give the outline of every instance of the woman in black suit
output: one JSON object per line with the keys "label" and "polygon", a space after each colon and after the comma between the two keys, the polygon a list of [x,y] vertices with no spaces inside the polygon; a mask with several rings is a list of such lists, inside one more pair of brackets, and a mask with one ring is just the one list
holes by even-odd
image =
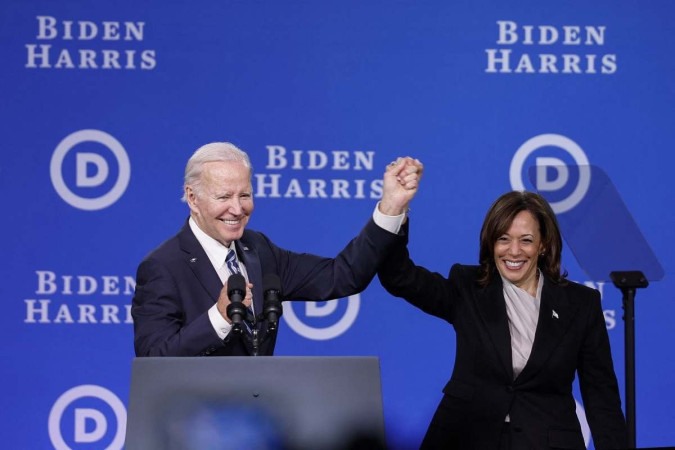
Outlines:
{"label": "woman in black suit", "polygon": [[[626,428],[599,293],[591,288],[566,280],[566,273],[561,273],[562,239],[555,215],[549,205],[540,195],[529,192],[509,192],[497,199],[486,215],[480,235],[479,266],[453,265],[447,278],[416,265],[410,258],[404,238],[395,248],[378,272],[381,283],[392,295],[401,297],[427,313],[446,320],[454,327],[456,334],[456,352],[454,370],[422,443],[422,449],[585,449],[572,391],[573,378],[578,374],[584,406],[596,449],[620,449],[626,446]],[[407,223],[402,234],[407,237]]]}

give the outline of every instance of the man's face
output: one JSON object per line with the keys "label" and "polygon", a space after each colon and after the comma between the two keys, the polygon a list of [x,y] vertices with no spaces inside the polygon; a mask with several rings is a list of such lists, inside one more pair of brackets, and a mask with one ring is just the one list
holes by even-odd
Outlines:
{"label": "man's face", "polygon": [[201,176],[201,183],[196,190],[191,186],[186,186],[186,193],[192,216],[201,230],[224,245],[229,246],[232,241],[240,239],[254,207],[250,177],[250,170],[240,162],[232,161],[225,162],[209,162],[204,164]]}

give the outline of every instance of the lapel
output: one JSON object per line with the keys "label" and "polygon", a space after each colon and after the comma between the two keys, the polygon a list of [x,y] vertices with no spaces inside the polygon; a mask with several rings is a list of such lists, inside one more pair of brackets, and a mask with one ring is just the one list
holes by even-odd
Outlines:
{"label": "lapel", "polygon": [[201,245],[192,232],[187,221],[178,235],[181,250],[184,252],[183,259],[199,282],[209,294],[215,303],[220,295],[223,285],[218,275]]}
{"label": "lapel", "polygon": [[482,318],[491,340],[496,350],[505,372],[508,376],[509,381],[513,379],[513,370],[511,346],[511,339],[509,329],[505,303],[503,295],[503,288],[501,279],[497,275],[487,287],[479,290],[477,297],[477,305],[479,313]]}
{"label": "lapel", "polygon": [[518,378],[518,382],[522,382],[536,375],[543,367],[559,343],[569,326],[576,311],[565,294],[564,288],[552,282],[549,278],[545,278],[543,287],[537,328],[531,354],[526,365]]}
{"label": "lapel", "polygon": [[257,252],[253,246],[249,242],[245,233],[239,241],[235,241],[235,245],[239,259],[242,261],[245,266],[249,281],[253,286],[252,294],[253,294],[254,309],[257,317],[263,310],[263,297],[262,272],[260,260]]}

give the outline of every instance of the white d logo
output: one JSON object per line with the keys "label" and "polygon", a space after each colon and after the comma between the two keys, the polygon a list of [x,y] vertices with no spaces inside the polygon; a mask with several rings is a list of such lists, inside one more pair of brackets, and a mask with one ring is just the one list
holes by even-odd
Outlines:
{"label": "white d logo", "polygon": [[[111,408],[115,416],[117,429],[111,442],[105,449],[114,450],[122,449],[124,445],[127,415],[125,406],[113,392],[100,386],[92,385],[81,385],[70,389],[62,394],[57,400],[50,411],[48,425],[50,439],[56,450],[68,450],[72,448],[66,444],[61,431],[61,422],[66,409],[73,403],[82,398],[93,397],[101,400]],[[76,408],[74,410],[74,441],[78,444],[86,444],[100,441],[106,434],[108,427],[108,421],[104,413],[96,409],[90,408]],[[94,425],[93,429],[86,426],[87,422]]]}
{"label": "white d logo", "polygon": [[331,314],[336,310],[338,301],[345,301],[343,300],[332,300],[321,306],[314,302],[285,302],[282,316],[291,328],[303,337],[314,340],[328,340],[339,336],[348,330],[351,325],[355,322],[360,306],[360,295],[356,294],[348,297],[347,302],[347,309],[343,317],[331,326],[323,328],[317,328],[308,326],[299,319],[293,310],[292,304],[295,303],[305,305],[305,314],[309,317],[325,317]]}
{"label": "white d logo", "polygon": [[[70,205],[83,210],[97,210],[105,208],[111,205],[121,197],[127,188],[130,178],[130,163],[126,152],[120,142],[111,135],[99,130],[80,130],[69,135],[58,144],[52,156],[50,166],[50,174],[53,186],[60,197]],[[65,157],[73,148],[83,142],[94,142],[102,144],[114,154],[118,165],[118,177],[113,187],[106,194],[96,198],[87,198],[77,195],[69,188],[64,180],[62,170]],[[107,162],[100,154],[80,152],[76,156],[76,188],[98,187],[107,180],[109,173],[109,167]],[[95,169],[93,176],[88,174],[87,167]]]}
{"label": "white d logo", "polygon": [[[564,136],[555,134],[543,134],[534,137],[525,142],[515,153],[510,166],[510,181],[512,189],[521,191],[526,189],[523,179],[523,166],[528,156],[540,148],[548,146],[558,147],[571,155],[579,171],[579,178],[577,186],[568,197],[560,201],[550,203],[554,213],[563,213],[572,209],[582,200],[589,188],[591,176],[588,158],[580,146],[570,139]],[[540,191],[550,192],[562,189],[569,179],[569,172],[568,165],[558,158],[550,157],[537,157],[536,162],[536,188]],[[547,179],[547,169],[552,169],[558,176],[552,180]]]}

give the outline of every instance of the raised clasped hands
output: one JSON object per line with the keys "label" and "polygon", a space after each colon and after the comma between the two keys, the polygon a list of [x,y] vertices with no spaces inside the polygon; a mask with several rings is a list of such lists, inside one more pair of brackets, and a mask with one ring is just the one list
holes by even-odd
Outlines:
{"label": "raised clasped hands", "polygon": [[423,164],[417,159],[409,157],[400,157],[393,161],[387,165],[384,175],[383,184],[383,195],[380,203],[378,207],[381,213],[393,216],[402,214],[408,210],[408,206],[418,189],[423,172]]}

